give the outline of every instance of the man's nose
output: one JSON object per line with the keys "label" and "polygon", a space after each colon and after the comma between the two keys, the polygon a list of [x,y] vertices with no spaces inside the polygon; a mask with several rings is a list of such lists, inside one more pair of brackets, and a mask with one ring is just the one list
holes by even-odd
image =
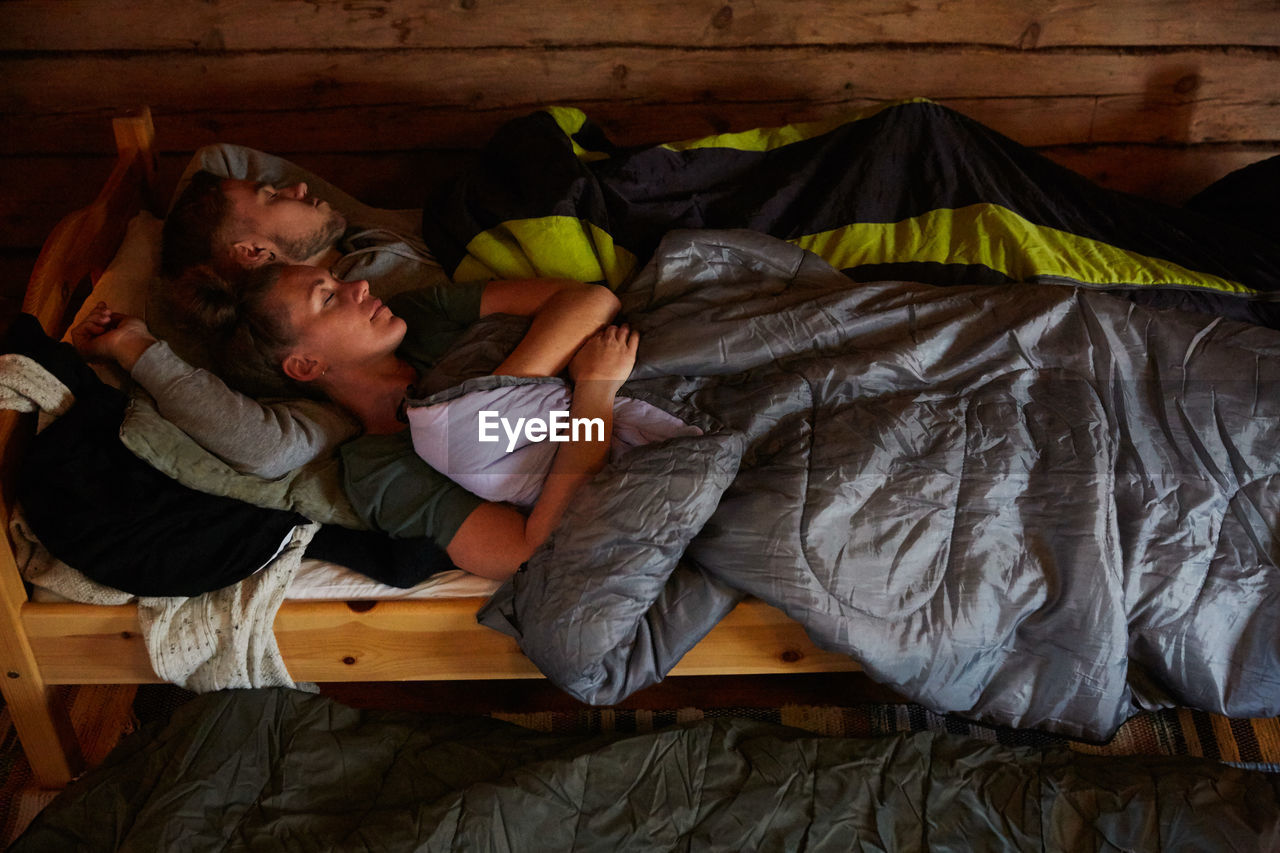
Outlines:
{"label": "man's nose", "polygon": [[301,199],[306,197],[308,186],[303,182],[299,182],[286,188],[282,191],[293,199]]}
{"label": "man's nose", "polygon": [[357,280],[359,281],[348,282],[352,289],[352,294],[357,302],[361,302],[368,298],[370,290],[368,280]]}

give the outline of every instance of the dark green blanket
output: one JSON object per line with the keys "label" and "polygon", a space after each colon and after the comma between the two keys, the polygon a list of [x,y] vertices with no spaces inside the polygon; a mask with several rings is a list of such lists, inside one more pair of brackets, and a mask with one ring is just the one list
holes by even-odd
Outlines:
{"label": "dark green blanket", "polygon": [[794,729],[742,721],[701,722],[649,734],[580,736],[544,735],[485,718],[450,718],[353,710],[319,697],[281,689],[206,694],[180,709],[165,728],[145,729],[125,739],[102,766],[78,780],[37,818],[12,851],[351,851],[468,850],[609,851],[904,851],[1259,850],[1280,848],[1280,778],[1197,759],[1090,757],[1059,749],[1018,749],[933,732],[877,739],[827,738]]}

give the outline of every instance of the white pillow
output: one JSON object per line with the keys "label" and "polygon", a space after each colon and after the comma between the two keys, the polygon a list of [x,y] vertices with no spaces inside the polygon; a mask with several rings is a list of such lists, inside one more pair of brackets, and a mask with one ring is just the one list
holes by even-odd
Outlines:
{"label": "white pillow", "polygon": [[[140,212],[129,222],[124,240],[110,264],[100,277],[76,315],[62,340],[69,340],[71,330],[83,320],[99,301],[103,301],[114,311],[145,318],[148,293],[154,280],[159,276],[162,221],[145,210]],[[118,388],[122,387],[127,375],[115,365],[94,364],[93,367],[103,381]]]}

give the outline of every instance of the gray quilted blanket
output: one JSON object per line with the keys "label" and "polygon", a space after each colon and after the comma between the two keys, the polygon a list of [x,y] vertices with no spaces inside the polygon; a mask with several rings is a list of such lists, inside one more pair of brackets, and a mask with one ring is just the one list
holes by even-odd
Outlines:
{"label": "gray quilted blanket", "polygon": [[642,333],[639,363],[623,393],[658,404],[702,430],[637,448],[613,463],[581,492],[552,539],[482,612],[482,622],[508,632],[551,679],[582,700],[604,705],[657,680],[745,594],[769,601],[803,624],[818,645],[855,656],[871,676],[926,706],[994,723],[1103,739],[1138,708],[1182,704],[1235,716],[1280,714],[1280,539],[1280,332],[1198,315],[1151,310],[1105,294],[1055,286],[941,287],[900,282],[855,283],[796,247],[746,232],[676,232],[623,293],[624,315]]}

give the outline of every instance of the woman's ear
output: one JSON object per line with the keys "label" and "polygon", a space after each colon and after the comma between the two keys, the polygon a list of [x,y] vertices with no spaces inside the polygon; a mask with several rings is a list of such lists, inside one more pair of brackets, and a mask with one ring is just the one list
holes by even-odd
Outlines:
{"label": "woman's ear", "polygon": [[283,372],[292,379],[299,382],[308,382],[316,380],[326,372],[327,368],[316,359],[303,355],[291,354],[286,356],[282,364]]}

